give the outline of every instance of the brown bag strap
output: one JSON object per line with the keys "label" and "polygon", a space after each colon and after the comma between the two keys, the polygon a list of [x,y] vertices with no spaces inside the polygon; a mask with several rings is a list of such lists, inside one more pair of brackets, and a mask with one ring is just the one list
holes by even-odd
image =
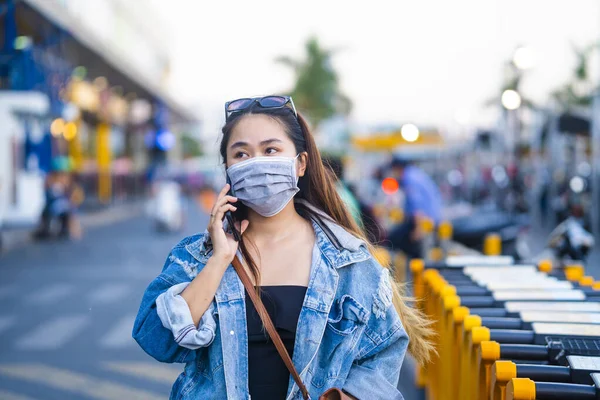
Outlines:
{"label": "brown bag strap", "polygon": [[251,300],[261,319],[263,324],[283,361],[299,388],[305,400],[309,400],[310,398],[309,394],[296,369],[288,353],[286,348],[281,339],[270,317],[263,304],[259,299],[249,276],[237,256],[233,259],[232,264],[244,286]]}

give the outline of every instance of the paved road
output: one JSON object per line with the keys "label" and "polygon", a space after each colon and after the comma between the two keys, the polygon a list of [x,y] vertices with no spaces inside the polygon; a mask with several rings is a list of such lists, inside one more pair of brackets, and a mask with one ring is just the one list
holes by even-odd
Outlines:
{"label": "paved road", "polygon": [[74,243],[60,242],[29,245],[0,257],[0,400],[49,399],[150,400],[167,398],[170,388],[183,366],[161,364],[148,357],[131,338],[132,325],[145,287],[160,271],[170,248],[182,237],[204,229],[207,217],[197,212],[190,212],[188,226],[184,232],[176,234],[158,234],[153,231],[150,221],[137,217],[89,231],[81,242]]}

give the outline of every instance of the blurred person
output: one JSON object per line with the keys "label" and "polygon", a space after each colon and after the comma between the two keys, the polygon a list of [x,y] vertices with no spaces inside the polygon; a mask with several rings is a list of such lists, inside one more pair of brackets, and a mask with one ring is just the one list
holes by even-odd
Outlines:
{"label": "blurred person", "polygon": [[34,238],[41,239],[49,238],[53,236],[52,227],[56,220],[61,226],[56,234],[58,238],[70,238],[73,214],[76,206],[73,202],[74,199],[73,194],[77,187],[73,184],[70,161],[68,157],[57,157],[52,162],[52,167],[45,180],[45,205],[42,212],[38,229],[34,233]]}
{"label": "blurred person", "polygon": [[420,168],[414,165],[409,161],[395,156],[390,165],[391,174],[398,182],[400,187],[404,193],[404,221],[389,232],[387,239],[394,250],[400,250],[412,258],[420,257],[422,233],[419,228],[419,218],[429,218],[437,224],[441,220],[442,210],[441,194],[437,185],[429,175]]}
{"label": "blurred person", "polygon": [[[397,387],[400,369],[407,347],[419,361],[425,361],[431,349],[429,325],[422,315],[405,303],[400,287],[371,255],[372,247],[364,237],[337,192],[334,181],[325,169],[313,137],[304,118],[296,112],[290,97],[268,96],[263,98],[241,99],[226,103],[226,118],[220,150],[229,183],[222,189],[212,209],[206,232],[182,239],[169,255],[161,273],[146,289],[133,329],[133,337],[147,353],[160,361],[186,363],[185,369],[173,386],[171,398],[262,399],[299,398],[298,389],[272,342],[267,336],[258,313],[232,265],[235,256],[242,262],[268,315],[272,320],[311,397],[316,399],[329,388],[342,389],[356,399],[402,399]],[[229,225],[228,211],[234,226]]]}

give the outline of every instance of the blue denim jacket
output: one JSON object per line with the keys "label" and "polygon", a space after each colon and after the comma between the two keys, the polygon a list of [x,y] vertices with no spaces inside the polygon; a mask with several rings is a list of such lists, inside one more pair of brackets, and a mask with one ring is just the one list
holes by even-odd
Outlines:
{"label": "blue denim jacket", "polygon": [[[408,343],[408,338],[393,304],[389,273],[372,258],[364,243],[327,218],[319,218],[312,222],[316,236],[308,289],[298,321],[293,361],[312,399],[316,399],[326,390],[333,387],[341,388],[359,399],[403,399],[397,388],[400,370]],[[198,325],[194,326],[189,309],[180,294],[207,262],[213,252],[207,233],[188,237],[175,246],[167,259],[162,272],[146,289],[133,329],[133,337],[146,352],[159,361],[186,363],[184,371],[175,382],[171,394],[171,399],[231,399],[238,400],[249,399],[248,384],[247,336],[244,288],[232,266],[227,268],[213,301]],[[298,387],[290,376],[287,399],[303,399]]]}

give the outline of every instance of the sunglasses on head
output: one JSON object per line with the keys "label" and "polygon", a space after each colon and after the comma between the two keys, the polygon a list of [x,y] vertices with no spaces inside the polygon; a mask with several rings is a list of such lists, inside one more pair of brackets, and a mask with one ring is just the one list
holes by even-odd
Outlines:
{"label": "sunglasses on head", "polygon": [[271,95],[271,96],[248,98],[243,98],[226,102],[225,105],[225,110],[226,120],[228,120],[234,113],[243,111],[256,103],[261,107],[267,109],[277,109],[287,107],[291,108],[297,118],[297,112],[292,99],[290,96],[277,96]]}

